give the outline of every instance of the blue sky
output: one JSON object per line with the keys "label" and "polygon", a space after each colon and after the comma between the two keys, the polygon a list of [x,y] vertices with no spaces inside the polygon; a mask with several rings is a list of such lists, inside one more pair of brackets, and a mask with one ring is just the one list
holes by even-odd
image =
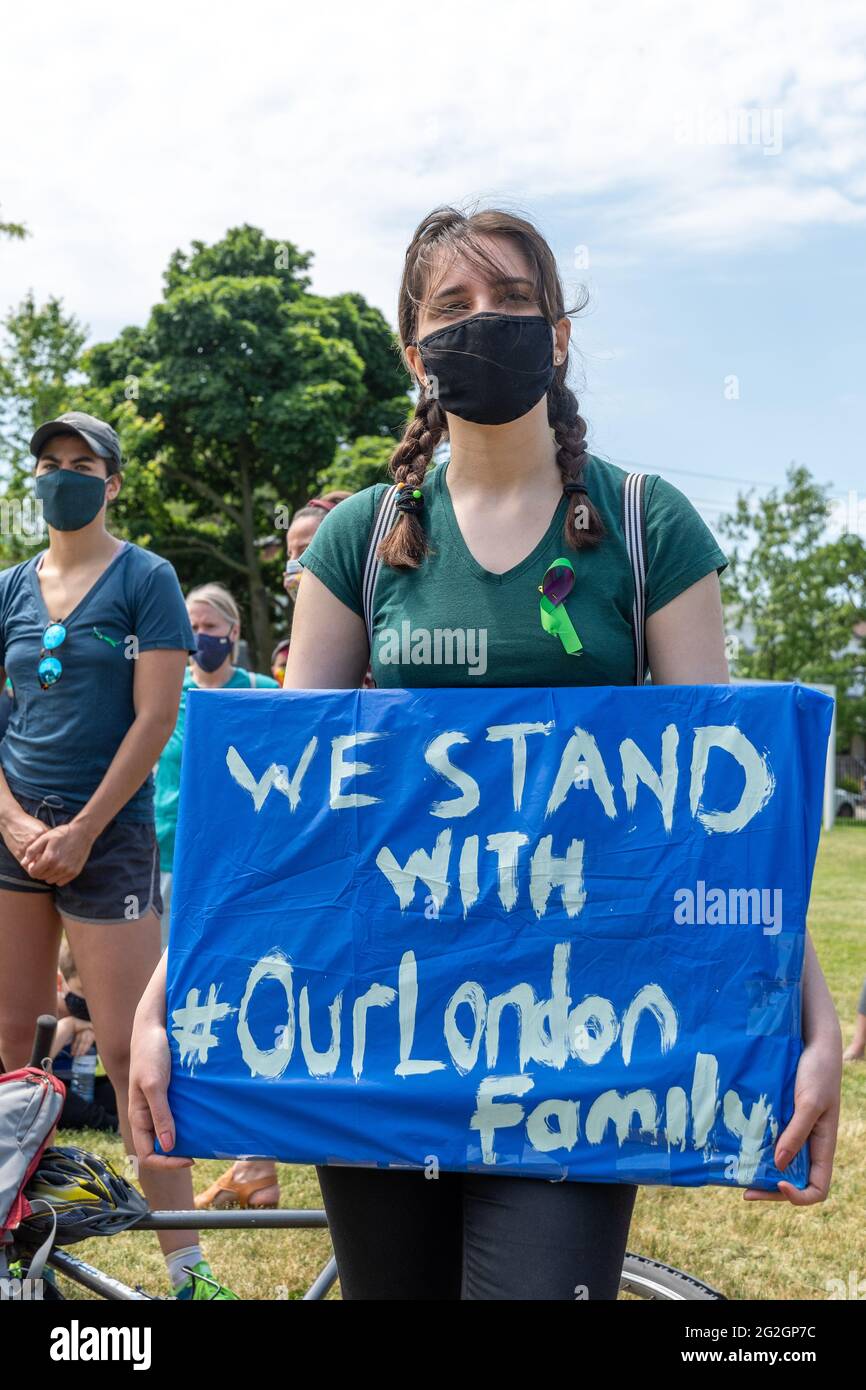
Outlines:
{"label": "blue sky", "polygon": [[50,1],[6,15],[0,66],[0,216],[26,222],[34,233],[27,243],[0,243],[0,309],[16,304],[30,286],[40,299],[54,292],[102,339],[147,316],[171,250],[248,220],[315,253],[314,288],[324,294],[356,288],[393,320],[403,255],[416,223],[437,203],[500,203],[529,213],[550,239],[568,285],[587,284],[592,303],[573,328],[579,393],[596,451],[669,475],[712,521],[748,479],[761,488],[781,481],[792,459],[826,482],[866,535],[866,474],[863,439],[866,296],[866,14],[858,2],[834,0],[796,12],[779,0],[704,8],[681,0],[611,0],[603,7],[555,0],[536,10],[511,0],[489,5],[443,0],[432,11],[381,0],[360,7],[296,7],[260,0],[226,11],[154,0],[144,12],[99,0],[73,8]]}
{"label": "blue sky", "polygon": [[735,479],[766,485],[781,482],[792,459],[804,464],[848,505],[847,490],[866,488],[866,448],[863,443],[866,298],[863,230],[819,229],[783,248],[758,247],[726,255],[679,251],[676,257],[602,268],[588,280],[594,303],[574,332],[582,352],[586,389],[581,399],[595,446],[615,458],[637,461],[654,471],[665,472],[696,501],[709,520],[743,487]]}

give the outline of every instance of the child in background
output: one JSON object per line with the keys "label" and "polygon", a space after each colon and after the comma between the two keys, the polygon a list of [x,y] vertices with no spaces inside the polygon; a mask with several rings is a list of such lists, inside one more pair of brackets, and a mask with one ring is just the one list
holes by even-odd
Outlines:
{"label": "child in background", "polygon": [[858,1005],[854,1036],[851,1043],[845,1050],[843,1056],[845,1061],[862,1061],[866,1052],[866,981],[864,981]]}
{"label": "child in background", "polygon": [[270,659],[271,675],[281,687],[283,683],[290,640],[287,636],[281,640],[274,649]]}

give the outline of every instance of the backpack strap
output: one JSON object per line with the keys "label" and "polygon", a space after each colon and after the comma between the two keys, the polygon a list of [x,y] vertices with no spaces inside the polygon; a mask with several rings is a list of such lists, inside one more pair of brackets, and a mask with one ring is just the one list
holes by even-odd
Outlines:
{"label": "backpack strap", "polygon": [[644,685],[647,668],[645,630],[646,538],[645,503],[645,487],[647,475],[643,473],[629,473],[624,477],[622,490],[623,526],[625,541],[633,576],[634,597],[632,613],[632,627],[635,658],[635,684]]}
{"label": "backpack strap", "polygon": [[46,1211],[50,1224],[50,1229],[48,1233],[30,1258],[26,1276],[30,1280],[37,1280],[42,1279],[45,1265],[51,1253],[55,1241],[57,1230],[57,1212],[54,1206],[50,1203],[41,1199],[36,1199],[29,1204],[32,1212]]}
{"label": "backpack strap", "polygon": [[362,581],[362,601],[364,618],[370,650],[372,653],[374,597],[376,585],[381,568],[381,562],[377,556],[378,546],[391,530],[397,519],[396,500],[398,489],[396,484],[388,487],[382,495],[376,509],[364,562]]}
{"label": "backpack strap", "polygon": [[248,672],[250,680],[250,688],[257,689],[257,676],[255,672]]}

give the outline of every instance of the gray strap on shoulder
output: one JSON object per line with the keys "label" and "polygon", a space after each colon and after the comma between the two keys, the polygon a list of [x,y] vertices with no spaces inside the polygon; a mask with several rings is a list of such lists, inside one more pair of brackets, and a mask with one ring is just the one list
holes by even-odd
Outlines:
{"label": "gray strap on shoulder", "polygon": [[646,540],[645,510],[644,501],[647,475],[643,473],[631,473],[626,475],[623,484],[623,525],[625,540],[633,575],[634,597],[632,616],[632,626],[635,657],[635,684],[642,685],[645,681],[647,664],[646,657],[645,628]]}
{"label": "gray strap on shoulder", "polygon": [[369,539],[364,565],[362,583],[362,599],[364,618],[370,650],[372,650],[374,598],[376,585],[381,567],[381,562],[377,555],[379,545],[392,528],[397,518],[396,504],[397,485],[388,487],[380,500],[375,516]]}

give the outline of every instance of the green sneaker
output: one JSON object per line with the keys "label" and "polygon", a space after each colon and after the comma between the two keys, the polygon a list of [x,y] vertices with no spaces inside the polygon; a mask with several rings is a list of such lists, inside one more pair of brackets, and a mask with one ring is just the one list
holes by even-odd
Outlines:
{"label": "green sneaker", "polygon": [[[53,1269],[46,1265],[43,1270],[41,1278],[43,1282],[43,1297],[47,1300],[63,1299],[57,1287],[56,1275]],[[28,1277],[28,1268],[21,1259],[16,1259],[8,1264],[9,1277],[13,1279],[24,1279]]]}
{"label": "green sneaker", "polygon": [[187,1301],[238,1300],[238,1296],[214,1279],[211,1268],[205,1259],[192,1266],[185,1266],[189,1276],[175,1291],[174,1297],[178,1300]]}

